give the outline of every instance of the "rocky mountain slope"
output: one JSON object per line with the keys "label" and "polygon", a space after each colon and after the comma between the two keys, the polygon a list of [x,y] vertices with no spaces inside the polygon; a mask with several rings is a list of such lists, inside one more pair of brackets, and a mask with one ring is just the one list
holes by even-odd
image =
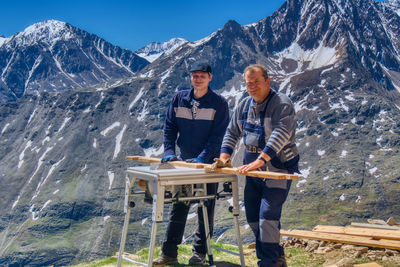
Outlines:
{"label": "rocky mountain slope", "polygon": [[67,23],[54,20],[50,20],[34,24],[23,31],[7,38],[0,38],[0,103],[16,100],[25,94],[30,94],[40,91],[58,91],[68,89],[85,88],[106,81],[128,77],[148,64],[149,62],[130,51],[113,45],[94,35],[79,29]]}
{"label": "rocky mountain slope", "polygon": [[[59,91],[41,90],[35,95],[24,95],[16,101],[0,105],[0,176],[2,201],[0,205],[0,264],[33,265],[63,265],[110,255],[117,251],[123,219],[124,170],[135,163],[124,161],[125,155],[149,155],[158,156],[162,154],[162,126],[167,106],[174,92],[190,86],[188,68],[196,59],[208,59],[213,67],[214,76],[211,86],[228,99],[231,110],[244,95],[243,70],[249,63],[261,63],[269,66],[273,88],[289,95],[296,107],[298,120],[297,139],[301,155],[300,168],[303,176],[293,184],[283,215],[282,228],[308,228],[318,223],[341,224],[373,217],[385,218],[400,214],[397,195],[400,189],[400,103],[400,17],[398,13],[398,1],[375,2],[371,0],[288,0],[272,15],[251,25],[240,26],[236,21],[228,21],[223,28],[199,41],[183,43],[168,55],[160,57],[142,69],[115,83],[108,81],[91,87]],[[132,251],[147,244],[150,228],[151,210],[138,204],[132,215],[127,248]],[[228,201],[219,201],[215,238],[235,243],[231,236],[233,222],[229,221]],[[240,216],[245,243],[253,241],[244,217]],[[185,237],[188,241],[196,224],[191,215]]]}

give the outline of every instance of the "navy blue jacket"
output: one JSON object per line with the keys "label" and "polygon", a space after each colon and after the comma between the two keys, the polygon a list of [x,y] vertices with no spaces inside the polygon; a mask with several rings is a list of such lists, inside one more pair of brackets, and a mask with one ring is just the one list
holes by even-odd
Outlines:
{"label": "navy blue jacket", "polygon": [[228,105],[226,99],[220,95],[214,92],[209,88],[207,93],[199,99],[195,99],[200,102],[196,115],[193,119],[192,110],[192,103],[194,89],[180,91],[174,95],[168,109],[164,126],[164,135],[163,139],[165,156],[176,154],[176,143],[180,150],[182,159],[195,158],[199,156],[204,160],[204,163],[212,163],[214,158],[219,156],[220,149],[224,134],[229,121],[229,114]]}

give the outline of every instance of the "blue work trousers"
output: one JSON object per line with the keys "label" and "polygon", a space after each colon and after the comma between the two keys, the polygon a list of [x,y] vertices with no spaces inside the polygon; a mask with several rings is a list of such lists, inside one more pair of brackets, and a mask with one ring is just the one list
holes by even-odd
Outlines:
{"label": "blue work trousers", "polygon": [[[246,177],[246,183],[244,191],[244,200],[247,220],[256,238],[256,253],[259,260],[258,265],[264,267],[275,267],[277,261],[280,257],[284,256],[284,252],[283,248],[280,244],[280,222],[282,207],[287,197],[291,184],[291,180],[280,180],[264,179],[253,177]],[[257,154],[251,153],[245,153],[245,164],[249,163],[256,159]]]}

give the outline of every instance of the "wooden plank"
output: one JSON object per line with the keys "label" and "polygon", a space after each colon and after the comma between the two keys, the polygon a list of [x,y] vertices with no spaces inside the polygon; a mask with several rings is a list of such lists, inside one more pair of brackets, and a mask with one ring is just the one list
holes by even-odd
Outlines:
{"label": "wooden plank", "polygon": [[[168,164],[179,167],[183,167],[192,168],[201,169],[209,165],[210,164],[194,163],[190,163],[182,161],[169,161]],[[154,163],[159,164],[161,163],[161,159],[159,158],[148,157],[140,156],[128,156],[127,155],[126,160],[130,160],[137,161],[145,163]]]}
{"label": "wooden plank", "polygon": [[400,231],[398,230],[375,229],[366,228],[362,228],[347,226],[346,227],[338,226],[318,225],[311,231],[318,232],[344,234],[358,236],[370,237],[377,240],[381,239],[400,240]]}
{"label": "wooden plank", "polygon": [[396,226],[384,225],[373,224],[365,223],[359,223],[353,222],[352,221],[351,226],[357,227],[370,228],[378,229],[395,230],[400,230],[400,227]]}
{"label": "wooden plank", "polygon": [[343,243],[357,245],[372,247],[377,247],[384,248],[400,250],[400,241],[396,240],[389,240],[385,239],[375,240],[371,238],[367,237],[347,235],[340,234],[324,233],[302,230],[295,230],[289,231],[281,230],[280,233],[284,236],[317,240],[322,240],[340,243]]}
{"label": "wooden plank", "polygon": [[[211,172],[221,173],[243,175],[261,178],[276,179],[297,180],[298,176],[293,174],[289,174],[273,172],[265,171],[252,171],[245,173],[240,173],[238,168],[218,168]],[[167,163],[171,165],[180,167],[197,168],[204,168],[210,172],[211,164],[195,163],[189,163],[182,161],[172,161]],[[130,160],[142,162],[147,163],[161,163],[161,159],[157,158],[138,156],[127,156],[125,160]]]}
{"label": "wooden plank", "polygon": [[382,267],[382,265],[377,264],[379,263],[373,262],[371,263],[360,264],[356,264],[352,267]]}

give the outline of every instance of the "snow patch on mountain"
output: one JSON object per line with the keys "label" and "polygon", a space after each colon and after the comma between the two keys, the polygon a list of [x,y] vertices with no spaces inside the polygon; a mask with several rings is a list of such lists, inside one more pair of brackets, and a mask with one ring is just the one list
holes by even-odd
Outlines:
{"label": "snow patch on mountain", "polygon": [[113,159],[115,159],[118,155],[120,151],[121,147],[121,142],[125,131],[127,127],[126,123],[123,127],[123,128],[116,137],[116,144],[114,152]]}
{"label": "snow patch on mountain", "polygon": [[106,135],[115,128],[120,126],[120,122],[116,121],[118,122],[115,122],[104,130],[103,131],[102,130],[100,134],[104,136],[108,136]]}
{"label": "snow patch on mountain", "polygon": [[6,42],[10,39],[9,38],[1,37],[0,35],[0,47]]}
{"label": "snow patch on mountain", "polygon": [[20,152],[19,158],[18,169],[21,168],[22,164],[23,165],[25,153],[26,149],[30,148],[32,144],[32,142],[30,139],[25,146],[25,147],[21,153]]}
{"label": "snow patch on mountain", "polygon": [[163,153],[164,149],[163,145],[162,145],[158,148],[152,147],[148,148],[144,148],[143,150],[146,157],[157,156],[161,155]]}
{"label": "snow patch on mountain", "polygon": [[134,100],[131,102],[128,108],[128,110],[131,110],[140,98],[143,96],[145,88],[143,87],[142,87],[139,92],[136,96]]}
{"label": "snow patch on mountain", "polygon": [[[326,47],[321,44],[318,48],[311,50],[304,50],[295,42],[289,47],[280,53],[276,54],[281,57],[295,60],[303,63],[306,62],[311,62],[306,69],[316,69],[336,63],[339,58],[336,52],[335,48]],[[301,64],[299,64],[297,69],[294,72],[304,71]]]}
{"label": "snow patch on mountain", "polygon": [[188,41],[182,38],[173,38],[169,40],[169,41],[161,43],[157,42],[153,42],[146,46],[135,51],[136,54],[141,57],[144,58],[150,62],[152,62],[161,57],[162,57],[166,56],[170,54],[175,50],[184,44],[188,42]]}
{"label": "snow patch on mountain", "polygon": [[108,190],[110,190],[112,186],[114,179],[115,175],[116,174],[110,171],[107,171],[108,176],[109,180],[109,185]]}

